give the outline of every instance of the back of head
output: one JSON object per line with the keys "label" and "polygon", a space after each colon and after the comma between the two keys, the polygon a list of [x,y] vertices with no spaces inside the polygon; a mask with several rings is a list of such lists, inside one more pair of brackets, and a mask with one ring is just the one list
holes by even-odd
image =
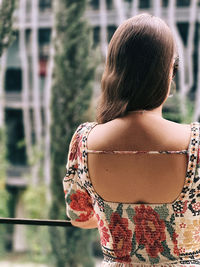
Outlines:
{"label": "back of head", "polygon": [[151,110],[161,105],[166,98],[168,92],[170,79],[169,78],[175,50],[175,46],[172,34],[169,28],[165,22],[159,18],[148,14],[142,14],[133,17],[127,20],[117,28],[109,44],[108,53],[106,64],[102,79],[102,91],[97,111],[97,122],[104,123],[119,117],[125,116],[127,112],[137,110]]}

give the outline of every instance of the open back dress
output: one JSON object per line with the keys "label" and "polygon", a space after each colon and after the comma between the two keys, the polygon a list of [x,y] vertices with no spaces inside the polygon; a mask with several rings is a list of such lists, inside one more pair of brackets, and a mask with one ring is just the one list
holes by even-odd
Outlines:
{"label": "open back dress", "polygon": [[89,176],[87,161],[88,153],[141,153],[141,151],[96,151],[88,150],[87,145],[88,133],[97,125],[96,121],[91,123],[87,122],[80,125],[77,129],[72,138],[69,150],[66,175],[63,181],[65,196],[67,217],[71,220],[79,222],[85,222],[95,215],[97,218],[102,250],[104,258],[101,266],[123,267],[126,266],[195,266],[200,266],[200,174],[199,123],[194,121],[191,125],[191,135],[190,144],[188,150],[174,151],[142,151],[142,153],[166,153],[188,154],[188,162],[186,175],[184,185],[180,194],[174,202],[169,204],[144,204],[122,203],[106,201],[95,191]]}

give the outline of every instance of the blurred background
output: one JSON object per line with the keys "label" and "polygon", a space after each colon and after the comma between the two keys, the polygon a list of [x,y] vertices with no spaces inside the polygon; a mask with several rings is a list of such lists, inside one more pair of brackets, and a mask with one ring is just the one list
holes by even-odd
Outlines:
{"label": "blurred background", "polygon": [[[65,208],[64,195],[62,189],[62,180],[64,176],[69,142],[74,131],[81,122],[95,120],[95,109],[100,89],[100,82],[105,62],[108,44],[115,30],[125,19],[140,13],[147,12],[160,17],[166,21],[172,30],[177,44],[179,57],[179,69],[175,79],[176,86],[171,87],[173,96],[168,99],[164,107],[164,117],[180,123],[187,123],[200,120],[200,0],[194,0],[52,0],[0,0],[0,150],[0,216],[5,217],[65,219]],[[10,225],[0,225],[0,266],[96,266],[102,257],[97,230],[85,230],[72,228],[64,229],[56,227],[45,227]]]}

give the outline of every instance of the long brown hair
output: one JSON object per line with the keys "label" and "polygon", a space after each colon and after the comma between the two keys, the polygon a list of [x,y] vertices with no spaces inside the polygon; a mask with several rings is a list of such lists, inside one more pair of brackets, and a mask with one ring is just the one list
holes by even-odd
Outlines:
{"label": "long brown hair", "polygon": [[114,119],[126,115],[127,111],[142,110],[151,110],[161,105],[164,101],[168,93],[170,69],[172,63],[175,50],[175,43],[171,31],[165,22],[159,18],[148,14],[140,14],[127,20],[117,28],[109,44],[106,64],[101,83],[102,90],[99,103],[97,109],[97,123],[104,123]]}

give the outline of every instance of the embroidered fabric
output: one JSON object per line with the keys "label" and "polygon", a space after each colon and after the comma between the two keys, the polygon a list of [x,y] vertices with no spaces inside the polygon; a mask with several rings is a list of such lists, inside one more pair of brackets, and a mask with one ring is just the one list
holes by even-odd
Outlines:
{"label": "embroidered fabric", "polygon": [[[195,122],[191,124],[191,135],[190,144],[188,150],[174,151],[95,151],[87,149],[87,138],[89,133],[97,123],[92,123],[85,123],[79,126],[72,139],[69,150],[66,175],[63,181],[66,204],[66,212],[69,219],[79,222],[84,222],[88,220],[93,216],[97,217],[102,250],[104,257],[102,266],[122,267],[131,266],[200,266],[200,176],[199,123]],[[114,154],[121,153],[141,153],[188,154],[188,163],[186,176],[184,185],[181,193],[173,203],[167,204],[141,204],[109,202],[101,198],[94,189],[89,176],[87,162],[88,153],[110,153]]]}

